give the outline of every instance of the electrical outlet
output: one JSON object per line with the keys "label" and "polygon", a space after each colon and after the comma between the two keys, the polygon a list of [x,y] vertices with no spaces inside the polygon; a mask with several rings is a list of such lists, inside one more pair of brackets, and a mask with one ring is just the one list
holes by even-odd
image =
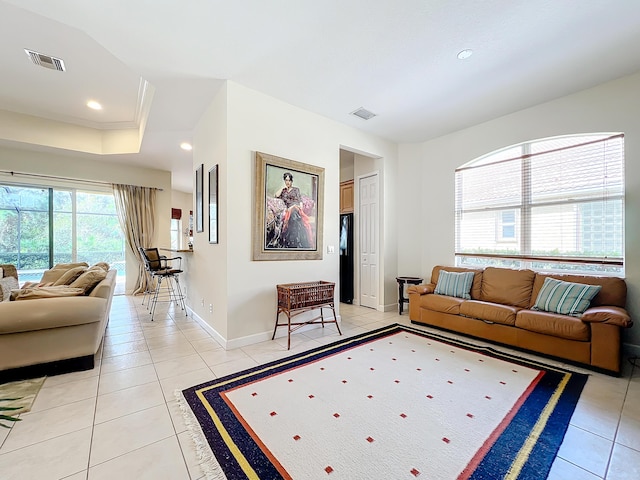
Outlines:
{"label": "electrical outlet", "polygon": [[335,251],[335,249],[333,245],[328,245],[327,248],[327,253],[329,254],[333,254]]}
{"label": "electrical outlet", "polygon": [[205,303],[204,298],[202,298],[201,301],[201,306],[204,307]]}
{"label": "electrical outlet", "polygon": [[213,313],[213,304],[209,304],[209,313]]}

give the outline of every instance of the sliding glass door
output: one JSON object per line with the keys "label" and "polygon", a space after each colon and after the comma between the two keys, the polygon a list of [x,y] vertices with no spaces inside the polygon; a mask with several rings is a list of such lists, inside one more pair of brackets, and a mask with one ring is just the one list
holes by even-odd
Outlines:
{"label": "sliding glass door", "polygon": [[50,209],[52,189],[6,185],[0,185],[0,263],[14,264],[20,272],[31,277],[37,272],[41,272],[51,265],[52,244],[51,240],[52,226]]}
{"label": "sliding glass door", "polygon": [[116,214],[113,195],[109,193],[93,192],[76,189],[54,188],[0,184],[0,263],[14,264],[18,269],[21,282],[38,280],[43,272],[55,264],[82,261],[92,264],[101,261],[107,262],[124,274],[125,242]]}

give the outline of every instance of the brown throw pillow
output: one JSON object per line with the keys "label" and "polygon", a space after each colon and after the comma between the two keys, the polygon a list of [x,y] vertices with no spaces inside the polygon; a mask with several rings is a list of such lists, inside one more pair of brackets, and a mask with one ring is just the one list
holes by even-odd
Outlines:
{"label": "brown throw pillow", "polygon": [[108,273],[101,269],[97,269],[93,270],[88,270],[83,273],[74,281],[68,286],[75,287],[83,289],[84,294],[89,294],[94,287],[99,283],[106,278],[107,274]]}
{"label": "brown throw pillow", "polygon": [[54,286],[63,285],[69,285],[79,277],[83,273],[86,271],[86,267],[82,266],[78,266],[70,269],[65,272],[60,278],[53,283]]}

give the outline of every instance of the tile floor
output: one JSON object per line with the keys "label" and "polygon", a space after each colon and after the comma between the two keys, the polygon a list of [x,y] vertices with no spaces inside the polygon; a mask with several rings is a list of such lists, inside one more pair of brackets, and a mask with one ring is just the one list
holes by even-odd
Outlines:
{"label": "tile floor", "polygon": [[[293,335],[291,352],[286,352],[286,337],[226,352],[196,322],[179,311],[158,309],[153,323],[139,297],[115,296],[110,321],[94,370],[47,378],[30,412],[10,429],[0,428],[0,476],[2,480],[56,479],[79,480],[116,479],[146,479],[193,480],[203,478],[195,457],[195,451],[174,397],[174,391],[259,364],[337,340],[337,333],[334,326]],[[625,362],[625,373],[621,379],[595,373],[591,374],[549,478],[556,480],[608,479],[620,480],[640,478],[640,370]],[[342,330],[345,335],[354,335],[395,322],[408,323],[408,315],[398,316],[396,312],[381,313],[370,309],[341,304]]]}

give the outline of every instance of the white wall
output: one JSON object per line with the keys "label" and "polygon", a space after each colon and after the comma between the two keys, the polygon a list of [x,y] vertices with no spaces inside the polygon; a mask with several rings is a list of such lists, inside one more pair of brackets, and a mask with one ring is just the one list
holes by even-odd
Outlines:
{"label": "white wall", "polygon": [[[212,246],[206,242],[206,232],[196,237],[190,275],[197,284],[207,282],[209,288],[208,297],[215,300],[213,315],[195,301],[191,308],[233,346],[270,339],[276,315],[276,284],[314,280],[339,281],[338,239],[339,235],[339,190],[340,172],[339,151],[341,146],[348,146],[357,151],[367,152],[380,158],[381,169],[396,168],[398,147],[394,144],[285,103],[229,81],[201,120],[194,138],[194,162],[205,164],[205,172],[215,162],[220,163],[220,243]],[[255,151],[262,152],[322,167],[325,171],[323,260],[310,261],[252,261],[252,230],[256,201],[254,194]],[[336,245],[335,254],[326,254],[327,245]],[[395,208],[392,197],[389,208]],[[226,116],[226,133],[223,125]]]}
{"label": "white wall", "polygon": [[[435,264],[454,264],[454,169],[474,158],[500,148],[529,140],[567,134],[598,132],[623,132],[625,136],[626,201],[625,234],[625,264],[628,293],[627,305],[633,319],[640,320],[640,243],[635,239],[640,238],[640,132],[640,74],[636,74],[459,131],[421,144],[401,145],[399,149],[399,167],[398,218],[400,232],[415,231],[415,235],[399,234],[398,239],[398,270],[410,272],[418,262],[421,276],[428,278]],[[636,326],[625,332],[625,342],[640,347],[640,327],[636,321]]]}
{"label": "white wall", "polygon": [[[163,189],[157,195],[156,244],[160,246],[170,246],[171,172],[136,167],[95,159],[89,161],[78,156],[29,151],[0,147],[0,170],[12,171],[58,177],[64,177],[82,180],[91,180],[100,182],[130,184]],[[0,181],[4,181],[32,185],[65,185],[69,187],[95,189],[110,192],[108,185],[91,186],[80,182],[57,181],[47,178],[25,177],[17,175],[13,177],[0,174]],[[131,292],[138,270],[138,261],[127,251],[126,259],[127,293]]]}
{"label": "white wall", "polygon": [[[227,315],[228,303],[227,298],[229,290],[228,283],[229,256],[228,245],[237,241],[236,236],[229,237],[227,223],[231,220],[231,226],[235,225],[232,215],[240,193],[236,190],[236,181],[229,181],[229,165],[235,161],[228,153],[227,100],[227,84],[220,88],[200,120],[193,137],[193,172],[200,165],[204,165],[205,175],[214,165],[218,164],[219,232],[219,244],[209,244],[207,220],[203,232],[199,233],[194,230],[194,252],[189,254],[189,264],[186,277],[188,284],[188,304],[196,315],[205,321],[217,335],[218,340],[224,342],[228,337]],[[209,191],[205,182],[204,195],[206,199]],[[211,304],[213,312],[208,311]],[[208,220],[207,211],[204,216]]]}
{"label": "white wall", "polygon": [[354,179],[354,159],[355,153],[340,149],[340,182],[343,182]]}

